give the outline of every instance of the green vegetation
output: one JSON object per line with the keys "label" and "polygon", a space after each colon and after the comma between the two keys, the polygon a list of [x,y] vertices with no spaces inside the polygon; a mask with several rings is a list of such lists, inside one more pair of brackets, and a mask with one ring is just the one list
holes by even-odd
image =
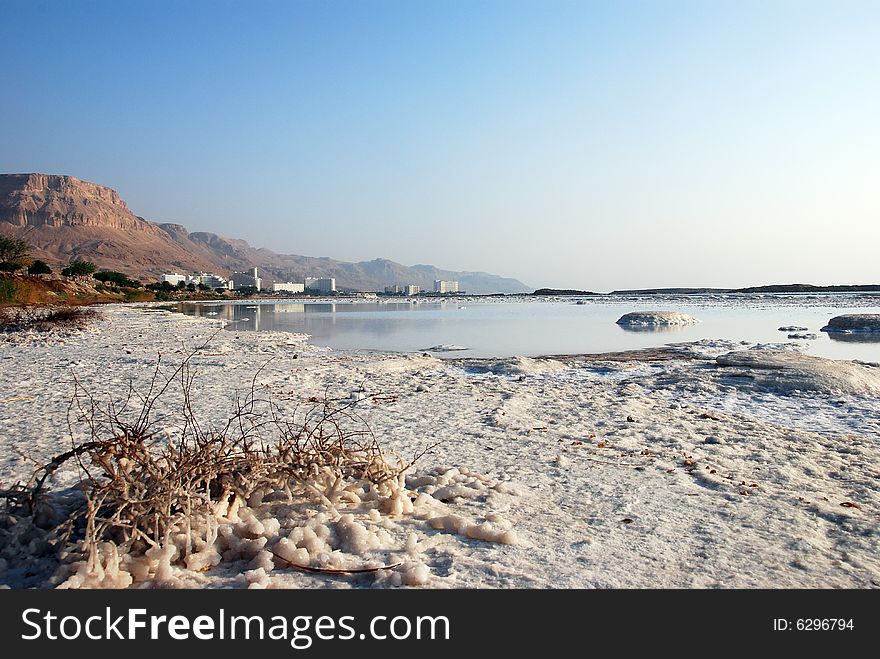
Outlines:
{"label": "green vegetation", "polygon": [[50,266],[41,260],[37,259],[32,262],[28,268],[28,275],[34,275],[51,274],[52,270]]}
{"label": "green vegetation", "polygon": [[128,276],[122,273],[113,271],[101,271],[93,274],[93,278],[103,283],[110,283],[123,288],[137,288],[141,286],[140,282],[129,278]]}
{"label": "green vegetation", "polygon": [[93,262],[77,259],[70,262],[70,263],[66,268],[62,269],[61,274],[66,277],[74,277],[91,275],[96,272],[97,267]]}
{"label": "green vegetation", "polygon": [[92,279],[76,279],[44,278],[27,275],[0,275],[0,308],[4,305],[61,305],[66,304],[83,305],[125,301],[148,301],[153,299],[153,295],[142,288],[129,288],[103,284]]}
{"label": "green vegetation", "polygon": [[159,301],[166,301],[174,299],[178,296],[174,295],[180,292],[181,288],[173,285],[166,281],[159,283],[151,283],[146,285],[145,288],[155,294],[155,299]]}
{"label": "green vegetation", "polygon": [[143,289],[129,289],[124,292],[124,300],[127,302],[138,302],[151,301],[155,299],[155,296],[150,292]]}
{"label": "green vegetation", "polygon": [[3,277],[5,278],[0,278],[0,304],[10,304],[16,302],[18,295],[17,286],[15,280]]}
{"label": "green vegetation", "polygon": [[0,235],[0,271],[11,272],[18,270],[26,266],[30,249],[29,245],[25,241],[6,237]]}

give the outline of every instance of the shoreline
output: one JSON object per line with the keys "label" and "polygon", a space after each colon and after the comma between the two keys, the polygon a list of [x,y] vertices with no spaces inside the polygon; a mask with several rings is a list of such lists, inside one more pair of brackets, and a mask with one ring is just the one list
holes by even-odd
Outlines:
{"label": "shoreline", "polygon": [[[348,578],[306,575],[278,564],[254,566],[255,557],[233,559],[203,573],[173,567],[175,585],[186,587],[359,587],[417,585],[432,587],[875,587],[880,585],[880,556],[876,516],[880,508],[880,407],[874,398],[856,393],[774,391],[738,372],[720,369],[700,351],[662,350],[507,359],[437,358],[405,353],[346,354],[309,345],[304,336],[277,332],[218,332],[196,359],[198,412],[215,421],[225,418],[236,391],[245,390],[260,367],[256,385],[291,406],[329,390],[336,397],[365,401],[361,413],[384,447],[408,457],[434,440],[440,444],[415,465],[406,486],[413,492],[438,487],[443,473],[460,494],[404,517],[360,522],[383,540],[373,549],[337,547],[344,560],[388,560],[401,557],[420,577],[410,584],[405,574]],[[0,384],[0,484],[29,476],[32,466],[19,450],[39,462],[70,446],[66,423],[73,374],[98,397],[117,396],[129,385],[144,386],[160,351],[170,364],[220,327],[218,321],[175,314],[146,313],[130,305],[101,306],[104,318],[79,333],[5,337],[0,346],[5,376]],[[443,515],[514,530],[517,542],[506,544],[468,536],[430,522]],[[161,425],[174,429],[174,400],[157,414]],[[475,360],[496,369],[470,369]],[[417,485],[420,478],[437,481],[432,485]],[[61,487],[76,474],[61,476]]]}

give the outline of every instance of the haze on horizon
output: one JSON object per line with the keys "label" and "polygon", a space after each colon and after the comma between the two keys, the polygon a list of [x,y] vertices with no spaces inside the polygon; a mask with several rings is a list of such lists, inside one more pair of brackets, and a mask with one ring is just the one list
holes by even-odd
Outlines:
{"label": "haze on horizon", "polygon": [[545,1],[429,2],[69,2],[5,0],[0,6],[0,47],[6,103],[0,104],[0,171],[67,174],[115,188],[139,216],[239,238],[277,251],[357,261],[378,257],[516,277],[534,286],[610,289],[669,286],[740,286],[770,283],[877,283],[880,230],[880,6],[875,2],[550,2]]}

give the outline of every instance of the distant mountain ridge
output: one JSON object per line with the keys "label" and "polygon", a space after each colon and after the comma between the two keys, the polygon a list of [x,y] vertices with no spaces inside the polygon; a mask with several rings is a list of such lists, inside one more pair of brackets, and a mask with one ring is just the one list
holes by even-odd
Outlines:
{"label": "distant mountain ridge", "polygon": [[720,294],[754,294],[767,293],[772,294],[795,293],[811,293],[880,292],[880,284],[853,284],[831,285],[793,284],[773,284],[752,287],[728,289],[722,288],[672,288],[615,290],[607,295],[686,295],[699,294],[703,295]]}
{"label": "distant mountain ridge", "polygon": [[526,292],[530,288],[518,280],[480,272],[458,272],[427,265],[407,266],[385,259],[352,263],[321,257],[279,254],[267,249],[253,247],[244,240],[227,238],[208,232],[190,232],[181,224],[151,222],[134,214],[113,189],[67,176],[40,174],[0,174],[0,233],[25,240],[33,246],[33,256],[54,264],[67,263],[72,257],[94,261],[99,267],[122,271],[136,277],[156,277],[167,271],[211,271],[228,276],[233,271],[258,267],[265,281],[301,281],[306,276],[335,277],[340,289],[374,291],[390,284],[415,284],[426,290],[432,290],[435,279],[458,280],[462,290],[475,294]]}

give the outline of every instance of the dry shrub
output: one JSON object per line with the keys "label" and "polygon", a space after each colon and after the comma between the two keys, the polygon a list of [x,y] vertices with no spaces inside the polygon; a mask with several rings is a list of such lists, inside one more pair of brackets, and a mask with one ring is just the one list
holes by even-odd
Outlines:
{"label": "dry shrub", "polygon": [[[304,497],[330,504],[329,490],[343,481],[365,481],[377,484],[396,478],[402,466],[393,467],[385,458],[374,436],[352,409],[354,403],[326,399],[286,417],[272,401],[256,399],[252,390],[243,400],[237,400],[233,414],[219,427],[203,427],[191,409],[192,378],[187,367],[179,372],[184,400],[182,434],[173,440],[157,438],[151,422],[151,407],[166,389],[147,396],[135,418],[126,421],[116,405],[104,408],[79,387],[74,399],[72,423],[87,425],[90,438],[63,457],[77,460],[86,476],[84,481],[86,536],[90,543],[110,538],[126,551],[140,540],[151,546],[163,546],[180,527],[207,527],[210,518],[226,515],[257,493],[284,492],[289,498]],[[36,482],[38,496],[43,479],[46,469]]]}
{"label": "dry shrub", "polygon": [[[212,546],[217,537],[218,518],[234,518],[237,510],[252,500],[270,496],[292,503],[312,502],[332,507],[352,483],[363,483],[387,497],[398,495],[402,475],[424,452],[405,465],[401,459],[388,460],[366,422],[355,411],[356,400],[313,399],[286,415],[273,400],[256,397],[256,374],[247,395],[237,397],[232,414],[220,425],[203,423],[192,409],[194,373],[189,363],[198,350],[189,354],[170,376],[162,376],[161,357],[147,392],[140,396],[131,387],[122,400],[101,403],[77,382],[67,418],[71,436],[86,430],[87,439],[39,468],[26,486],[19,484],[0,494],[7,502],[7,512],[39,521],[36,526],[48,527],[60,517],[46,488],[53,474],[68,461],[75,460],[82,474],[79,501],[63,513],[65,520],[46,533],[58,554],[81,554],[97,564],[104,559],[110,546],[114,556],[162,551],[185,538],[180,560]],[[182,396],[180,434],[172,438],[159,436],[154,418],[155,404],[174,387]]]}

